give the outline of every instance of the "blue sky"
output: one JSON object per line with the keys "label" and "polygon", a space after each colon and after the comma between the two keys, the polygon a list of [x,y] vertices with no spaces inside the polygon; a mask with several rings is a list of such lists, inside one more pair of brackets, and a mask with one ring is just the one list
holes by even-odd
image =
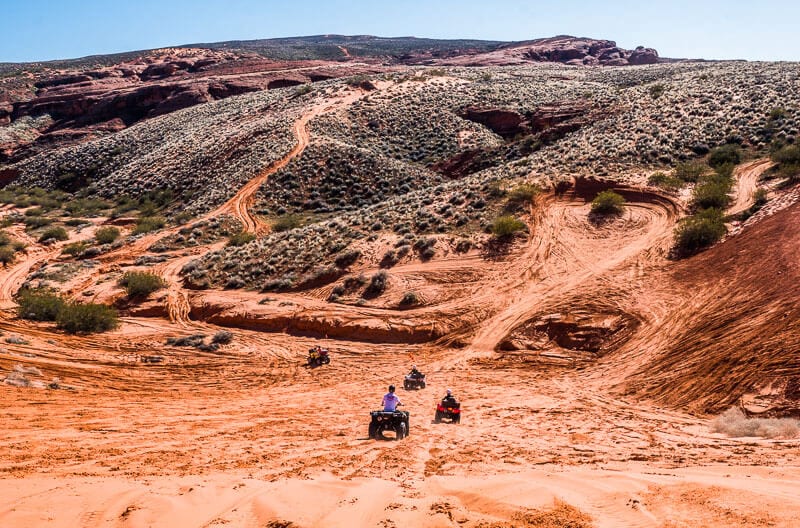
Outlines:
{"label": "blue sky", "polygon": [[800,1],[764,0],[661,1],[636,0],[574,1],[442,0],[438,1],[314,0],[281,2],[248,0],[79,0],[0,0],[0,15],[5,23],[0,31],[0,62],[44,60],[154,48],[181,44],[334,33],[502,40],[521,40],[564,34],[612,39],[627,49],[640,45],[657,48],[662,56],[719,59],[800,60]]}

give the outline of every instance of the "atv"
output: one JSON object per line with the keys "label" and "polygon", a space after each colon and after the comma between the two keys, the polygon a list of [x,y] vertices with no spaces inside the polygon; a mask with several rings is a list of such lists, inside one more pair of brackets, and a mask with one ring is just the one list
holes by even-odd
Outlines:
{"label": "atv", "polygon": [[330,358],[328,349],[319,349],[311,348],[308,353],[307,364],[310,367],[316,367],[321,365],[330,363]]}
{"label": "atv", "polygon": [[424,389],[426,386],[425,378],[425,374],[420,373],[416,374],[409,374],[405,376],[404,383],[404,389],[407,390]]}
{"label": "atv", "polygon": [[444,400],[437,404],[434,420],[434,423],[441,423],[443,419],[450,420],[450,423],[459,424],[460,422],[461,411],[460,406],[460,402],[454,401],[449,402]]}
{"label": "atv", "polygon": [[394,431],[396,440],[401,440],[409,435],[409,412],[396,410],[394,411],[387,411],[380,410],[371,412],[371,422],[369,426],[369,437],[376,440],[384,439],[383,435],[384,431]]}

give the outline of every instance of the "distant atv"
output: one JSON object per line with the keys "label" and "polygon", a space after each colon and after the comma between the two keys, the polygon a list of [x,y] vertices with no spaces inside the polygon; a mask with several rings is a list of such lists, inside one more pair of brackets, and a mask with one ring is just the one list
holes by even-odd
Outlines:
{"label": "distant atv", "polygon": [[309,367],[316,367],[321,365],[330,363],[330,358],[328,349],[314,348],[310,348],[308,354],[307,363]]}
{"label": "distant atv", "polygon": [[369,426],[369,437],[376,440],[384,439],[383,435],[384,431],[393,431],[397,441],[409,436],[409,413],[406,411],[386,411],[380,410],[371,412],[371,422]]}
{"label": "distant atv", "polygon": [[456,424],[460,423],[461,411],[460,406],[460,402],[443,400],[437,404],[434,420],[435,423],[440,423],[444,420],[448,420],[452,423]]}
{"label": "distant atv", "polygon": [[404,389],[409,390],[424,389],[426,386],[425,378],[425,374],[419,373],[417,374],[406,374],[404,381]]}

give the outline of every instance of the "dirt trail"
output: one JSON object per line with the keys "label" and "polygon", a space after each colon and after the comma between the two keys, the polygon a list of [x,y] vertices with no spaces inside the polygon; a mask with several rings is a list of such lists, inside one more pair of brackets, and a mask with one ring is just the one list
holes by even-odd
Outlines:
{"label": "dirt trail", "polygon": [[[628,201],[622,218],[613,220],[606,225],[593,225],[589,218],[589,206],[580,201],[561,199],[554,199],[536,208],[531,228],[532,234],[526,250],[515,261],[514,274],[503,280],[499,289],[490,288],[492,297],[503,304],[497,314],[481,324],[470,345],[475,352],[491,352],[515,328],[536,314],[545,315],[548,309],[557,309],[567,297],[578,295],[588,301],[603,293],[590,290],[585,285],[589,280],[605,275],[619,267],[634,268],[639,275],[647,268],[664,261],[667,245],[677,218],[678,208],[665,197],[650,193],[639,193],[639,202]],[[613,289],[613,276],[606,276],[602,288]],[[618,274],[623,281],[630,282],[630,273],[623,270]]]}
{"label": "dirt trail", "polygon": [[249,181],[227,202],[206,216],[213,217],[229,214],[238,220],[242,222],[245,231],[258,235],[262,235],[269,231],[270,227],[268,223],[250,211],[257,192],[270,176],[284,167],[303,152],[308,145],[310,140],[307,124],[313,118],[323,113],[329,112],[340,106],[347,106],[364,95],[361,91],[353,91],[335,101],[316,105],[298,119],[293,126],[293,133],[298,141],[291,151],[282,158],[268,167],[257,176]]}
{"label": "dirt trail", "polygon": [[759,159],[739,166],[735,171],[736,182],[735,187],[735,200],[729,207],[727,211],[727,215],[736,215],[748,209],[754,203],[754,194],[757,188],[758,181],[764,172],[775,164],[769,159]]}
{"label": "dirt trail", "polygon": [[343,46],[339,45],[337,47],[341,50],[344,55],[344,58],[349,59],[353,58],[352,57],[347,48]]}
{"label": "dirt trail", "polygon": [[[0,386],[4,404],[0,456],[0,526],[288,526],[288,520],[300,526],[478,526],[482,523],[507,522],[528,508],[549,508],[558,498],[593,516],[596,526],[792,526],[800,505],[796,493],[800,448],[798,440],[733,439],[711,432],[708,419],[620,397],[608,388],[640,364],[641,348],[662,345],[663,335],[706,300],[700,294],[674,298],[647,282],[659,280],[680,208],[669,197],[623,187],[628,202],[623,216],[604,222],[592,222],[587,201],[576,195],[542,197],[531,210],[530,237],[497,260],[478,253],[392,267],[391,276],[403,284],[436,284],[441,291],[431,304],[411,311],[325,303],[324,291],[263,297],[249,292],[191,292],[181,287],[180,269],[200,253],[220,249],[225,241],[167,253],[168,260],[151,268],[167,281],[165,317],[125,317],[122,329],[99,336],[68,336],[52,331],[50,326],[0,317],[3,330],[25,335],[26,343],[6,343],[0,350],[0,376],[26,366],[32,387]],[[571,370],[537,362],[526,354],[492,354],[499,343],[530,319],[555,312],[588,311],[597,309],[618,310],[640,320],[645,328],[626,347],[591,366]],[[264,332],[236,328],[233,343],[213,351],[165,346],[165,336],[215,332],[219,327],[189,317],[216,296],[233,305],[233,316],[244,317],[251,302],[266,314],[304,321],[291,335],[286,327]],[[254,234],[265,235],[269,226],[250,210],[260,185],[309,145],[308,122],[316,115],[341,108],[362,96],[358,91],[312,107],[293,124],[298,144],[206,217],[231,214]],[[428,389],[399,394],[412,416],[411,436],[401,442],[365,439],[369,410],[377,406],[387,384],[400,382],[412,362],[428,373]],[[364,320],[389,334],[410,328],[449,326],[467,349],[433,344],[389,344],[304,336]],[[10,309],[15,289],[39,263],[54,259],[61,248],[31,244],[28,256],[0,274],[0,301]],[[431,423],[435,404],[449,386],[463,402],[464,417],[460,426]],[[147,236],[103,258],[106,265],[126,264],[174,229]],[[315,370],[304,367],[304,351],[316,342],[332,350],[332,364]],[[737,195],[750,197],[764,160],[740,168]],[[54,378],[70,390],[40,390]],[[159,363],[142,360],[157,355]]]}

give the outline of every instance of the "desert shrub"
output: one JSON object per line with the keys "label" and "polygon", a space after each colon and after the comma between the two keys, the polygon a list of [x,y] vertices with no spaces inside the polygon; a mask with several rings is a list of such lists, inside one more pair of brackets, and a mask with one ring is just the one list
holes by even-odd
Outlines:
{"label": "desert shrub", "polygon": [[223,330],[221,330],[214,334],[211,340],[212,344],[228,344],[232,342],[234,336],[232,332]]}
{"label": "desert shrub", "polygon": [[675,177],[685,182],[692,183],[697,182],[703,174],[707,171],[707,167],[701,163],[693,162],[687,162],[676,165],[674,172]]}
{"label": "desert shrub", "polygon": [[771,159],[778,164],[777,171],[784,176],[795,180],[800,178],[800,145],[792,145],[790,146],[786,146],[778,150],[771,155]]}
{"label": "desert shrub", "polygon": [[739,146],[731,144],[726,144],[712,150],[709,155],[708,161],[708,165],[714,168],[727,164],[738,165],[742,159],[742,152]]}
{"label": "desert shrub", "polygon": [[510,215],[504,215],[495,219],[495,220],[491,228],[492,233],[497,237],[503,239],[509,238],[515,234],[526,229],[526,224],[515,217]]}
{"label": "desert shrub", "polygon": [[56,293],[49,290],[37,289],[33,290],[29,289],[23,289],[18,294],[16,300],[18,304],[17,314],[20,318],[38,321],[55,321],[60,311],[65,305],[64,299]]}
{"label": "desert shrub", "polygon": [[662,172],[657,172],[648,177],[648,185],[674,191],[683,187],[684,181],[676,177],[670,176]]}
{"label": "desert shrub", "polygon": [[9,245],[12,243],[12,239],[9,234],[4,231],[0,231],[0,245]]}
{"label": "desert shrub", "polygon": [[39,242],[45,242],[51,240],[63,241],[69,238],[67,231],[63,227],[57,226],[46,229],[39,237]]}
{"label": "desert shrub", "polygon": [[16,251],[11,247],[7,245],[2,245],[0,248],[0,262],[4,267],[14,262],[15,258]]}
{"label": "desert shrub", "polygon": [[591,207],[591,213],[598,215],[617,215],[622,213],[625,200],[621,195],[610,190],[600,192],[593,200]]}
{"label": "desert shrub", "polygon": [[205,343],[204,342],[206,336],[202,334],[193,334],[193,335],[176,338],[168,338],[165,343],[172,346],[191,347],[198,347]]}
{"label": "desert shrub", "polygon": [[60,309],[56,318],[57,327],[69,333],[90,333],[107,331],[116,328],[119,324],[118,312],[113,308],[104,304],[70,302],[66,304]]}
{"label": "desert shrub", "polygon": [[365,296],[372,297],[376,297],[383,293],[387,287],[389,275],[386,271],[382,270],[373,275],[365,291]]}
{"label": "desert shrub", "polygon": [[95,234],[96,241],[100,244],[108,244],[112,243],[119,238],[120,232],[118,228],[112,226],[108,226],[99,228]]}
{"label": "desert shrub", "polygon": [[411,306],[417,305],[420,303],[420,299],[417,293],[412,291],[410,292],[406,292],[399,302],[400,306],[406,307]]}
{"label": "desert shrub", "polygon": [[53,219],[39,216],[33,216],[31,217],[25,217],[24,221],[26,228],[31,229],[35,229],[49,225],[53,223]]}
{"label": "desert shrub", "polygon": [[510,210],[521,208],[530,203],[540,191],[540,188],[534,185],[528,184],[521,184],[507,193],[507,208]]}
{"label": "desert shrub", "polygon": [[682,221],[675,231],[675,243],[673,249],[678,256],[689,255],[712,245],[721,239],[726,233],[722,212],[718,209],[708,209]]}
{"label": "desert shrub", "polygon": [[722,209],[728,206],[730,199],[728,195],[729,187],[723,183],[707,182],[696,187],[694,192],[693,205],[702,209],[715,208]]}
{"label": "desert shrub", "polygon": [[241,231],[230,236],[227,243],[228,246],[242,246],[252,241],[256,238],[255,234],[243,231]]}
{"label": "desert shrub", "polygon": [[766,204],[768,200],[768,193],[766,189],[760,188],[753,193],[753,206],[759,207],[759,208]]}
{"label": "desert shrub", "polygon": [[361,256],[361,252],[357,250],[351,250],[340,254],[335,257],[334,262],[336,266],[343,269],[348,267],[356,262]]}
{"label": "desert shrub", "polygon": [[86,220],[81,218],[69,218],[64,221],[65,226],[66,225],[72,227],[76,227],[82,225],[84,225],[90,223]]}
{"label": "desert shrub", "polygon": [[68,244],[62,249],[62,253],[68,255],[73,256],[77,256],[84,252],[90,245],[83,241]]}
{"label": "desert shrub", "polygon": [[28,209],[27,209],[24,214],[26,216],[40,216],[44,214],[45,212],[43,208],[39,207],[32,207]]}
{"label": "desert shrub", "polygon": [[119,281],[119,285],[125,289],[129,298],[145,298],[151,293],[165,287],[165,281],[159,276],[150,272],[131,271],[125,273]]}
{"label": "desert shrub", "polygon": [[648,87],[648,92],[653,99],[656,99],[662,96],[666,90],[666,87],[662,84],[655,84]]}
{"label": "desert shrub", "polygon": [[790,439],[800,437],[800,420],[788,418],[749,418],[738,408],[732,407],[716,418],[712,423],[711,427],[714,432],[723,433],[730,437],[757,437]]}
{"label": "desert shrub", "polygon": [[292,214],[288,214],[279,218],[274,222],[272,227],[274,231],[279,232],[291,230],[300,227],[302,224],[302,218],[298,215]]}
{"label": "desert shrub", "polygon": [[146,233],[158,230],[162,228],[166,225],[166,219],[159,216],[147,216],[139,218],[133,231],[133,235]]}

